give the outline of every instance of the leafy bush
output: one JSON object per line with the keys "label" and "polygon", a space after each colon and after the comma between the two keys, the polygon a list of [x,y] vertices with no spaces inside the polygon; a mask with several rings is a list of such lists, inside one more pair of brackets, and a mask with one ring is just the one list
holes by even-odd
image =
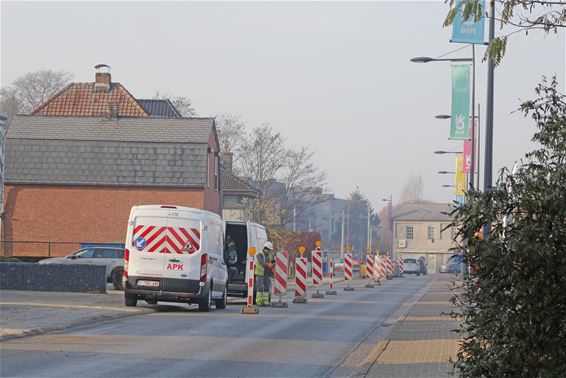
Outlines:
{"label": "leafy bush", "polygon": [[[467,194],[466,204],[454,210],[453,214],[459,230],[460,247],[465,250],[465,259],[472,272],[464,281],[463,293],[453,295],[452,301],[460,308],[457,315],[462,321],[461,329],[463,342],[454,367],[465,377],[566,377],[566,97],[557,91],[557,79],[553,78],[549,85],[546,79],[536,88],[538,98],[521,104],[521,111],[536,122],[538,130],[532,139],[539,144],[538,149],[526,155],[524,164],[513,174],[506,170],[502,171],[495,187],[485,192],[473,191]],[[482,238],[476,232],[488,224],[489,235]],[[512,144],[512,135],[507,141]]]}

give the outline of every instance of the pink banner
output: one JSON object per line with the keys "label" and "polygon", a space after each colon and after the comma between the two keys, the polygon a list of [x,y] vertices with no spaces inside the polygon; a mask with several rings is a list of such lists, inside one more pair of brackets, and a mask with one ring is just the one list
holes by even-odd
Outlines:
{"label": "pink banner", "polygon": [[[462,173],[470,173],[471,168],[472,150],[472,144],[471,139],[463,141],[463,164]],[[477,150],[477,120],[474,128],[476,132],[475,145]],[[478,160],[476,156],[475,162],[474,173],[477,173],[477,162]],[[472,129],[470,126],[470,135]]]}

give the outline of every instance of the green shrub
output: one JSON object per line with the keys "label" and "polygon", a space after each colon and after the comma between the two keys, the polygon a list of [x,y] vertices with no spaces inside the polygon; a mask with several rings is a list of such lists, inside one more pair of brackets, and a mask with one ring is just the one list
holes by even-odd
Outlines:
{"label": "green shrub", "polygon": [[[521,111],[535,121],[538,129],[533,138],[539,148],[526,155],[524,163],[515,174],[503,170],[495,187],[486,192],[473,191],[467,194],[467,203],[453,212],[465,254],[466,261],[475,271],[464,280],[464,291],[451,299],[459,308],[462,329],[463,343],[454,366],[463,377],[566,377],[566,97],[558,92],[555,77],[549,85],[545,79],[536,89],[537,99],[521,104]],[[490,232],[483,240],[474,235],[486,224],[491,224]],[[512,136],[508,136],[508,143],[512,143]]]}

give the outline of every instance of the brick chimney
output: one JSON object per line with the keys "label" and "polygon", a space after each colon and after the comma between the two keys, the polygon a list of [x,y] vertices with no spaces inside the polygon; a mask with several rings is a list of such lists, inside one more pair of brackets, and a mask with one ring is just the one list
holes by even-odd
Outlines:
{"label": "brick chimney", "polygon": [[[98,70],[95,75],[95,92],[108,92],[110,89],[111,81],[110,66],[103,64],[99,64],[94,67]],[[107,71],[101,71],[101,69],[107,69]]]}

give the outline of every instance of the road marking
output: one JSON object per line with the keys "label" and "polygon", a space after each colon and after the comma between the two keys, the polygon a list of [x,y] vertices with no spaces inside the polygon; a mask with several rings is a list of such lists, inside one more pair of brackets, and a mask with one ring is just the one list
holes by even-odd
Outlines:
{"label": "road marking", "polygon": [[451,316],[447,314],[448,315],[442,316],[408,316],[404,318],[404,321],[439,321],[446,322],[451,320]]}
{"label": "road marking", "polygon": [[1,329],[0,327],[0,336],[4,337],[9,336],[18,335],[22,335],[29,332],[33,330],[34,329],[26,328],[6,328],[2,327]]}
{"label": "road marking", "polygon": [[143,310],[137,309],[116,307],[93,305],[80,305],[60,304],[42,303],[20,302],[0,302],[0,306],[15,306],[38,307],[58,308],[73,309],[93,309],[108,310],[126,312],[140,312]]}
{"label": "road marking", "polygon": [[[229,361],[239,362],[285,364],[308,364],[324,366],[332,366],[344,351],[353,347],[354,343],[324,340],[320,341],[289,339],[267,339],[234,337],[184,336],[154,336],[142,335],[132,336],[128,335],[104,336],[76,335],[59,335],[54,334],[33,337],[26,339],[16,339],[2,344],[2,351],[13,350],[33,352],[76,353],[87,352],[105,354],[118,354],[135,356],[139,358],[154,358]],[[159,344],[159,348],[154,347]]]}

